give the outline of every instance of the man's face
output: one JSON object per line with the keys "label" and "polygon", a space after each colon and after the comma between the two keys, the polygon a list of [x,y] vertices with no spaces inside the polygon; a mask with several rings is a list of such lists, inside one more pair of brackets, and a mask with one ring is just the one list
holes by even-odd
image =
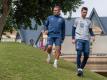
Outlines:
{"label": "man's face", "polygon": [[60,15],[60,9],[57,7],[56,6],[53,10],[53,14],[56,15]]}
{"label": "man's face", "polygon": [[84,19],[87,15],[87,10],[82,10],[81,13],[81,14]]}

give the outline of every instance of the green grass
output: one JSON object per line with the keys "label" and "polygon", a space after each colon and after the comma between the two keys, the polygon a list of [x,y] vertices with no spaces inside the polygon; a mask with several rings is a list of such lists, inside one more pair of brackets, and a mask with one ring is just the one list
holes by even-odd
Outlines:
{"label": "green grass", "polygon": [[107,78],[104,77],[98,74],[90,72],[91,71],[85,70],[85,74],[83,78],[77,77],[76,74],[76,70],[75,65],[69,62],[63,61],[65,60],[60,60],[59,63],[59,68],[57,69],[53,68],[52,64],[47,64],[45,61],[45,60],[47,56],[47,54],[42,51],[41,51],[38,49],[32,48],[31,46],[27,46],[23,44],[15,43],[0,43],[0,80],[107,80]]}

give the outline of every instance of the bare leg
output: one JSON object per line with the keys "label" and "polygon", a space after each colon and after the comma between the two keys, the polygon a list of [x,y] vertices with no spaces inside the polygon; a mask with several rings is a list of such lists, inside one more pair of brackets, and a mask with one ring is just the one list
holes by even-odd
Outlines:
{"label": "bare leg", "polygon": [[52,45],[49,45],[47,49],[48,56],[47,59],[47,63],[51,63],[50,62],[51,57]]}
{"label": "bare leg", "polygon": [[56,46],[55,48],[56,52],[55,50],[55,56],[54,65],[53,65],[56,69],[57,67],[57,66],[60,54],[62,53],[60,51],[61,47],[60,46]]}

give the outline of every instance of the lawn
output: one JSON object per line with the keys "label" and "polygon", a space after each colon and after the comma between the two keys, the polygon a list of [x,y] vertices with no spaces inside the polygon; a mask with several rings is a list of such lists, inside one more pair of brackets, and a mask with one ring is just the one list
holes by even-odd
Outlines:
{"label": "lawn", "polygon": [[30,46],[24,45],[26,44],[12,43],[0,43],[0,80],[107,80],[107,78],[104,77],[98,74],[91,72],[87,70],[83,71],[86,73],[83,78],[82,76],[81,78],[76,76],[76,70],[75,66],[76,67],[73,63],[67,62],[63,60],[60,60],[59,63],[59,68],[57,69],[53,68],[52,64],[53,62],[52,60],[51,64],[47,64],[45,61],[45,60],[47,56],[48,55],[44,52],[38,49],[34,48],[33,48]]}

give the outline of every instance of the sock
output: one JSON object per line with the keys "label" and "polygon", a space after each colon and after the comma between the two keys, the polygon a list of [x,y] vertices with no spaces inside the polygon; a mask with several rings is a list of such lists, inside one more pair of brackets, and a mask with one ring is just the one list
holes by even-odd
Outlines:
{"label": "sock", "polygon": [[58,60],[56,58],[54,61],[55,66],[56,65],[57,65]]}
{"label": "sock", "polygon": [[79,68],[78,67],[78,71],[83,71],[83,69]]}
{"label": "sock", "polygon": [[48,59],[51,59],[51,54],[48,54]]}

